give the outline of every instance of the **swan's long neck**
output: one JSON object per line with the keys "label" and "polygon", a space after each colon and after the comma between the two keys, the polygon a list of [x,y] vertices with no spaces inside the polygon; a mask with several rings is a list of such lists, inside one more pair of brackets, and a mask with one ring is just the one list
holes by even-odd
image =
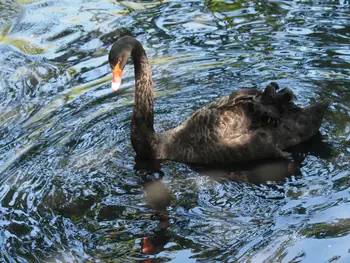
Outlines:
{"label": "swan's long neck", "polygon": [[137,154],[143,157],[148,158],[148,157],[153,158],[159,157],[157,152],[158,138],[154,130],[154,100],[152,74],[146,54],[143,48],[139,42],[137,42],[133,49],[132,54],[135,70],[135,101],[131,126],[131,139],[133,147]]}
{"label": "swan's long neck", "polygon": [[133,125],[143,125],[150,131],[154,131],[153,125],[154,121],[154,104],[153,85],[151,69],[147,59],[146,53],[140,44],[136,45],[132,53],[134,63],[135,71],[135,102],[133,114]]}

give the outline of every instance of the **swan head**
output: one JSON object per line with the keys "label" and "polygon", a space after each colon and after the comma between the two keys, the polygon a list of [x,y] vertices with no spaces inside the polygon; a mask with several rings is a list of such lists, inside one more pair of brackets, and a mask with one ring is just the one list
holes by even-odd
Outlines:
{"label": "swan head", "polygon": [[111,68],[112,74],[112,87],[113,91],[117,91],[120,87],[121,83],[123,70],[132,51],[133,46],[131,42],[133,38],[129,36],[126,36],[121,38],[116,42],[115,42],[111,49],[109,53],[109,63]]}

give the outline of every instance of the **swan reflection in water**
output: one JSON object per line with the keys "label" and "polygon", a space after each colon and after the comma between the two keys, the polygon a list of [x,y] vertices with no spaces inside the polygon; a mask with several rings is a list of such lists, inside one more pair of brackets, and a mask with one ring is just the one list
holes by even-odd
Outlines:
{"label": "swan reflection in water", "polygon": [[[284,159],[264,160],[237,165],[216,167],[189,166],[201,176],[208,176],[219,183],[227,180],[244,182],[256,184],[264,184],[270,181],[282,181],[292,176],[301,177],[302,175],[300,168],[303,166],[303,162],[308,155],[312,155],[324,159],[329,158],[333,156],[333,151],[331,145],[323,140],[321,133],[317,133],[314,137],[307,141],[288,150],[292,154],[290,159]],[[168,228],[172,223],[176,223],[176,219],[168,214],[167,207],[171,205],[171,194],[164,183],[161,180],[164,174],[161,170],[161,161],[157,160],[144,160],[137,156],[135,159],[136,163],[134,169],[140,174],[148,203],[155,213],[153,218],[159,221],[157,227],[150,236],[143,237],[141,241],[141,253],[148,255],[155,255],[161,252],[165,245],[170,241],[176,242],[177,239],[182,239],[182,237],[176,237],[169,233]],[[144,263],[154,263],[159,262],[157,258],[140,261]]]}

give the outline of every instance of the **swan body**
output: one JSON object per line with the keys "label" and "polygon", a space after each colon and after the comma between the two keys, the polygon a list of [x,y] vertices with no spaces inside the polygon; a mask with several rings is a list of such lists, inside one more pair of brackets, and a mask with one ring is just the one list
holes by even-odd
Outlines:
{"label": "swan body", "polygon": [[226,164],[245,161],[287,156],[283,150],[307,140],[313,136],[319,129],[325,112],[328,106],[328,102],[321,102],[302,109],[293,103],[294,95],[290,89],[284,89],[277,92],[279,88],[277,84],[273,82],[262,91],[258,89],[243,89],[214,101],[196,112],[176,128],[160,133],[156,133],[153,126],[154,118],[153,106],[154,101],[152,75],[145,51],[140,43],[134,37],[126,36],[121,38],[113,45],[109,55],[109,61],[113,74],[112,86],[114,90],[118,88],[121,82],[122,71],[127,62],[129,56],[132,56],[135,68],[135,101],[131,126],[131,140],[134,150],[140,157],[148,159],[168,159],[186,163],[203,164]]}

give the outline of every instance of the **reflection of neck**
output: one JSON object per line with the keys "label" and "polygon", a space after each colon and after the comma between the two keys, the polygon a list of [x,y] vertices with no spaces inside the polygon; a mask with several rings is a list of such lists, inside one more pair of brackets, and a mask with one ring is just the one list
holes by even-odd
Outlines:
{"label": "reflection of neck", "polygon": [[154,101],[153,88],[152,75],[145,51],[139,42],[136,43],[131,54],[134,62],[135,72],[135,101],[131,126],[131,138],[134,150],[143,157],[155,157],[155,142],[156,136],[153,125],[154,123]]}

